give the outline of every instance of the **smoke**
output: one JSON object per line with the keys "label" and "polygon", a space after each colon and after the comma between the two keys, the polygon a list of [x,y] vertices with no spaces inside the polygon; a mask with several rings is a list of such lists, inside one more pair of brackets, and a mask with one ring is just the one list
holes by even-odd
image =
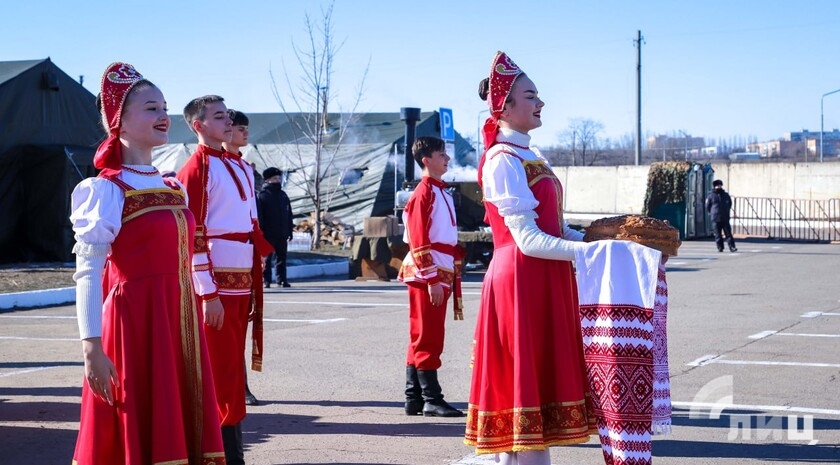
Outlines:
{"label": "smoke", "polygon": [[475,152],[471,151],[462,157],[454,156],[455,150],[454,145],[447,144],[447,151],[451,156],[447,172],[442,176],[442,180],[446,182],[477,182],[478,173]]}
{"label": "smoke", "polygon": [[478,171],[476,167],[472,166],[466,166],[456,165],[451,161],[447,172],[442,176],[442,180],[448,182],[477,182]]}

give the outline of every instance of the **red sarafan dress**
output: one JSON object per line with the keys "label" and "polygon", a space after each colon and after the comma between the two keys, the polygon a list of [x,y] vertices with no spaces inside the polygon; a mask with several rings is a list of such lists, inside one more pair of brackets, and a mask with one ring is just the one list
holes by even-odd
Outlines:
{"label": "red sarafan dress", "polygon": [[113,387],[115,403],[111,406],[94,396],[87,383],[83,385],[80,427],[73,464],[84,465],[116,464],[219,465],[225,463],[209,361],[202,327],[202,316],[197,309],[190,272],[195,222],[185,202],[183,191],[177,186],[136,190],[117,177],[107,179],[123,189],[125,198],[122,214],[122,226],[112,244],[103,279],[102,345],[105,353],[116,366],[120,387]]}
{"label": "red sarafan dress", "polygon": [[[486,219],[493,231],[494,253],[483,283],[473,349],[473,370],[464,443],[476,448],[478,454],[545,449],[549,446],[586,442],[596,432],[584,362],[575,276],[571,262],[528,257],[517,246],[496,205],[486,200]],[[485,157],[510,156],[513,162],[522,162],[528,187],[539,204],[535,209],[537,226],[545,233],[558,237],[563,236],[562,201],[562,186],[546,162],[524,147],[520,151],[509,146],[488,151]],[[485,161],[483,157],[478,170],[481,174]],[[530,160],[517,154],[530,154]]]}

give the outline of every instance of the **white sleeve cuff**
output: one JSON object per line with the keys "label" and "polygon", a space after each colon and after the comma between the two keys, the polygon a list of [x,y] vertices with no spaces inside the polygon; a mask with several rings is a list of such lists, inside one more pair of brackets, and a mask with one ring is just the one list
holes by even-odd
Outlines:
{"label": "white sleeve cuff", "polygon": [[536,213],[532,211],[504,217],[505,224],[509,229],[515,242],[524,255],[533,257],[554,260],[574,261],[576,250],[585,250],[589,244],[567,240],[547,234],[538,228],[535,221]]}
{"label": "white sleeve cuff", "polygon": [[196,293],[201,296],[213,293],[219,291],[214,281],[210,268],[209,258],[207,253],[199,253],[194,254],[192,263],[193,267],[192,277]]}

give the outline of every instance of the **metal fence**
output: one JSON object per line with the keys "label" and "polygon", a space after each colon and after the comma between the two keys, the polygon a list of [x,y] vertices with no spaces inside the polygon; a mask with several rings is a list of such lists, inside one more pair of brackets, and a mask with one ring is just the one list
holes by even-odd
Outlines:
{"label": "metal fence", "polygon": [[731,223],[734,234],[739,234],[786,240],[821,241],[840,241],[840,199],[816,200],[808,200],[744,197],[733,197]]}

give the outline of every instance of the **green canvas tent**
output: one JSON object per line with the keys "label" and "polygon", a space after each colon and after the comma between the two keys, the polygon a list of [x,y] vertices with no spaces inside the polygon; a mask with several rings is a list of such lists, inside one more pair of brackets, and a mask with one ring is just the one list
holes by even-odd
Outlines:
{"label": "green canvas tent", "polygon": [[0,263],[72,261],[73,236],[69,221],[69,194],[81,179],[95,175],[91,161],[97,145],[104,135],[95,105],[95,96],[47,59],[0,62],[0,219]]}

